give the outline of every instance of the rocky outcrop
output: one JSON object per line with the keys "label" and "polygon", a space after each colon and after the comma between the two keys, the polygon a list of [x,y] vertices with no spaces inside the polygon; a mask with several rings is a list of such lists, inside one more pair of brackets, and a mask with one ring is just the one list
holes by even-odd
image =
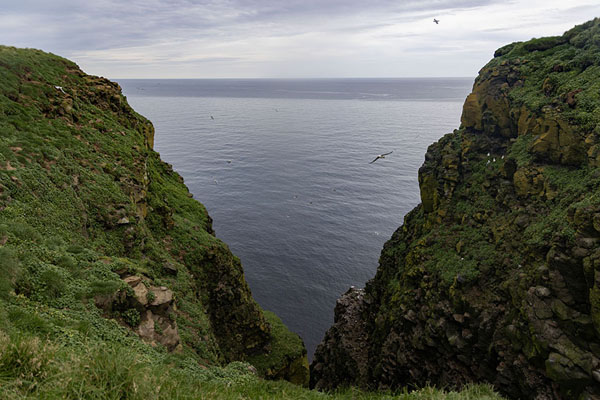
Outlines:
{"label": "rocky outcrop", "polygon": [[368,381],[368,339],[365,321],[362,316],[367,306],[364,289],[351,288],[336,301],[334,324],[328,331],[324,339],[316,350],[312,366],[312,372],[310,386],[319,390],[330,390],[338,386],[360,385],[365,386]]}
{"label": "rocky outcrop", "polygon": [[174,311],[175,307],[173,292],[165,287],[147,286],[142,281],[141,277],[137,276],[131,276],[123,279],[133,290],[134,296],[128,299],[129,306],[129,310],[135,309],[140,315],[140,320],[139,325],[135,331],[143,340],[153,345],[160,343],[171,351],[175,350],[180,343],[180,339],[176,324]]}
{"label": "rocky outcrop", "polygon": [[[600,46],[594,38],[600,33],[600,20],[593,20],[556,38],[537,39],[524,43],[514,43],[496,51],[495,58],[482,69],[464,105],[460,128],[429,147],[418,176],[422,203],[405,217],[404,223],[384,246],[375,278],[366,285],[364,297],[369,302],[359,307],[336,307],[336,322],[315,354],[311,380],[313,386],[329,389],[353,383],[369,388],[395,388],[433,384],[444,387],[461,386],[470,382],[489,382],[510,398],[555,399],[593,398],[600,397],[600,332],[599,328],[600,228],[595,222],[600,209],[599,134]],[[356,350],[366,345],[368,357],[366,375],[353,366],[366,353]],[[367,327],[358,335],[339,320],[358,320],[353,325]]]}
{"label": "rocky outcrop", "polygon": [[122,281],[127,284],[126,288],[112,294],[95,297],[95,304],[106,312],[108,317],[116,317],[132,329],[145,341],[154,346],[161,343],[169,352],[180,348],[180,338],[175,319],[175,310],[174,295],[172,291],[165,287],[152,286],[148,284],[149,279],[138,276],[125,276]]}

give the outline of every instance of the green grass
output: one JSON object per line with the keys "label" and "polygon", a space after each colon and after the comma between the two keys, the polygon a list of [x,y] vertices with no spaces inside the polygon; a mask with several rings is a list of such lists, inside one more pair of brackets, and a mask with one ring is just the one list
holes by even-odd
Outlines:
{"label": "green grass", "polygon": [[203,368],[183,356],[157,353],[143,355],[128,347],[109,342],[90,341],[76,348],[62,347],[32,336],[10,336],[0,331],[0,396],[4,399],[141,399],[368,399],[376,400],[383,399],[414,400],[436,399],[445,400],[469,400],[473,399],[492,400],[501,399],[490,387],[483,385],[466,387],[461,393],[430,388],[412,391],[404,390],[397,393],[372,393],[350,388],[327,394],[308,390],[284,381],[265,381],[253,374],[245,363],[235,362],[223,367]]}

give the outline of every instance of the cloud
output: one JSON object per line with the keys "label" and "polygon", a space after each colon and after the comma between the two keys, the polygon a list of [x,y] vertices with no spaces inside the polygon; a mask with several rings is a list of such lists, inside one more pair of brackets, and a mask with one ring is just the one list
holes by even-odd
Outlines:
{"label": "cloud", "polygon": [[[97,0],[93,2],[69,0],[14,0],[0,9],[0,34],[5,44],[23,47],[36,47],[72,58],[90,72],[113,77],[171,77],[360,76],[473,75],[498,47],[509,42],[550,34],[558,34],[600,12],[595,0],[575,0],[568,2],[556,0],[503,1],[495,0],[427,0],[423,1],[355,0],[130,0]],[[433,16],[441,20],[440,25],[432,24]]]}

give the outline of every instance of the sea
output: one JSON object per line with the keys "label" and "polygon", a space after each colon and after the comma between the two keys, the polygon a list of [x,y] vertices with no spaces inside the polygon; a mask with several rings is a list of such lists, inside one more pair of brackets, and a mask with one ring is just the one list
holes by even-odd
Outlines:
{"label": "sea", "polygon": [[[290,329],[303,337],[310,358],[332,322],[336,299],[351,286],[362,287],[375,275],[382,246],[402,224],[404,215],[420,202],[417,176],[428,146],[459,126],[462,105],[473,84],[473,78],[313,79],[117,80],[134,109],[152,121],[155,127],[155,150],[182,175],[194,197],[205,205],[212,218],[217,237],[224,241],[240,259],[254,297],[263,308],[275,312]],[[376,155],[393,152],[374,162]]]}

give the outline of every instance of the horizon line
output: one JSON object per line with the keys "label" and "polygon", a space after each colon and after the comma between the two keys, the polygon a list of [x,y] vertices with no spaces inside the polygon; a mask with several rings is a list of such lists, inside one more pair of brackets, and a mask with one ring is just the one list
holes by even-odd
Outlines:
{"label": "horizon line", "polygon": [[138,78],[129,78],[125,77],[119,78],[107,78],[113,80],[243,80],[319,80],[342,80],[347,79],[351,80],[368,79],[382,79],[380,80],[389,79],[474,79],[477,75],[472,76],[413,76],[391,77],[232,77],[210,78],[201,78],[197,77],[191,78],[162,78],[158,77]]}

